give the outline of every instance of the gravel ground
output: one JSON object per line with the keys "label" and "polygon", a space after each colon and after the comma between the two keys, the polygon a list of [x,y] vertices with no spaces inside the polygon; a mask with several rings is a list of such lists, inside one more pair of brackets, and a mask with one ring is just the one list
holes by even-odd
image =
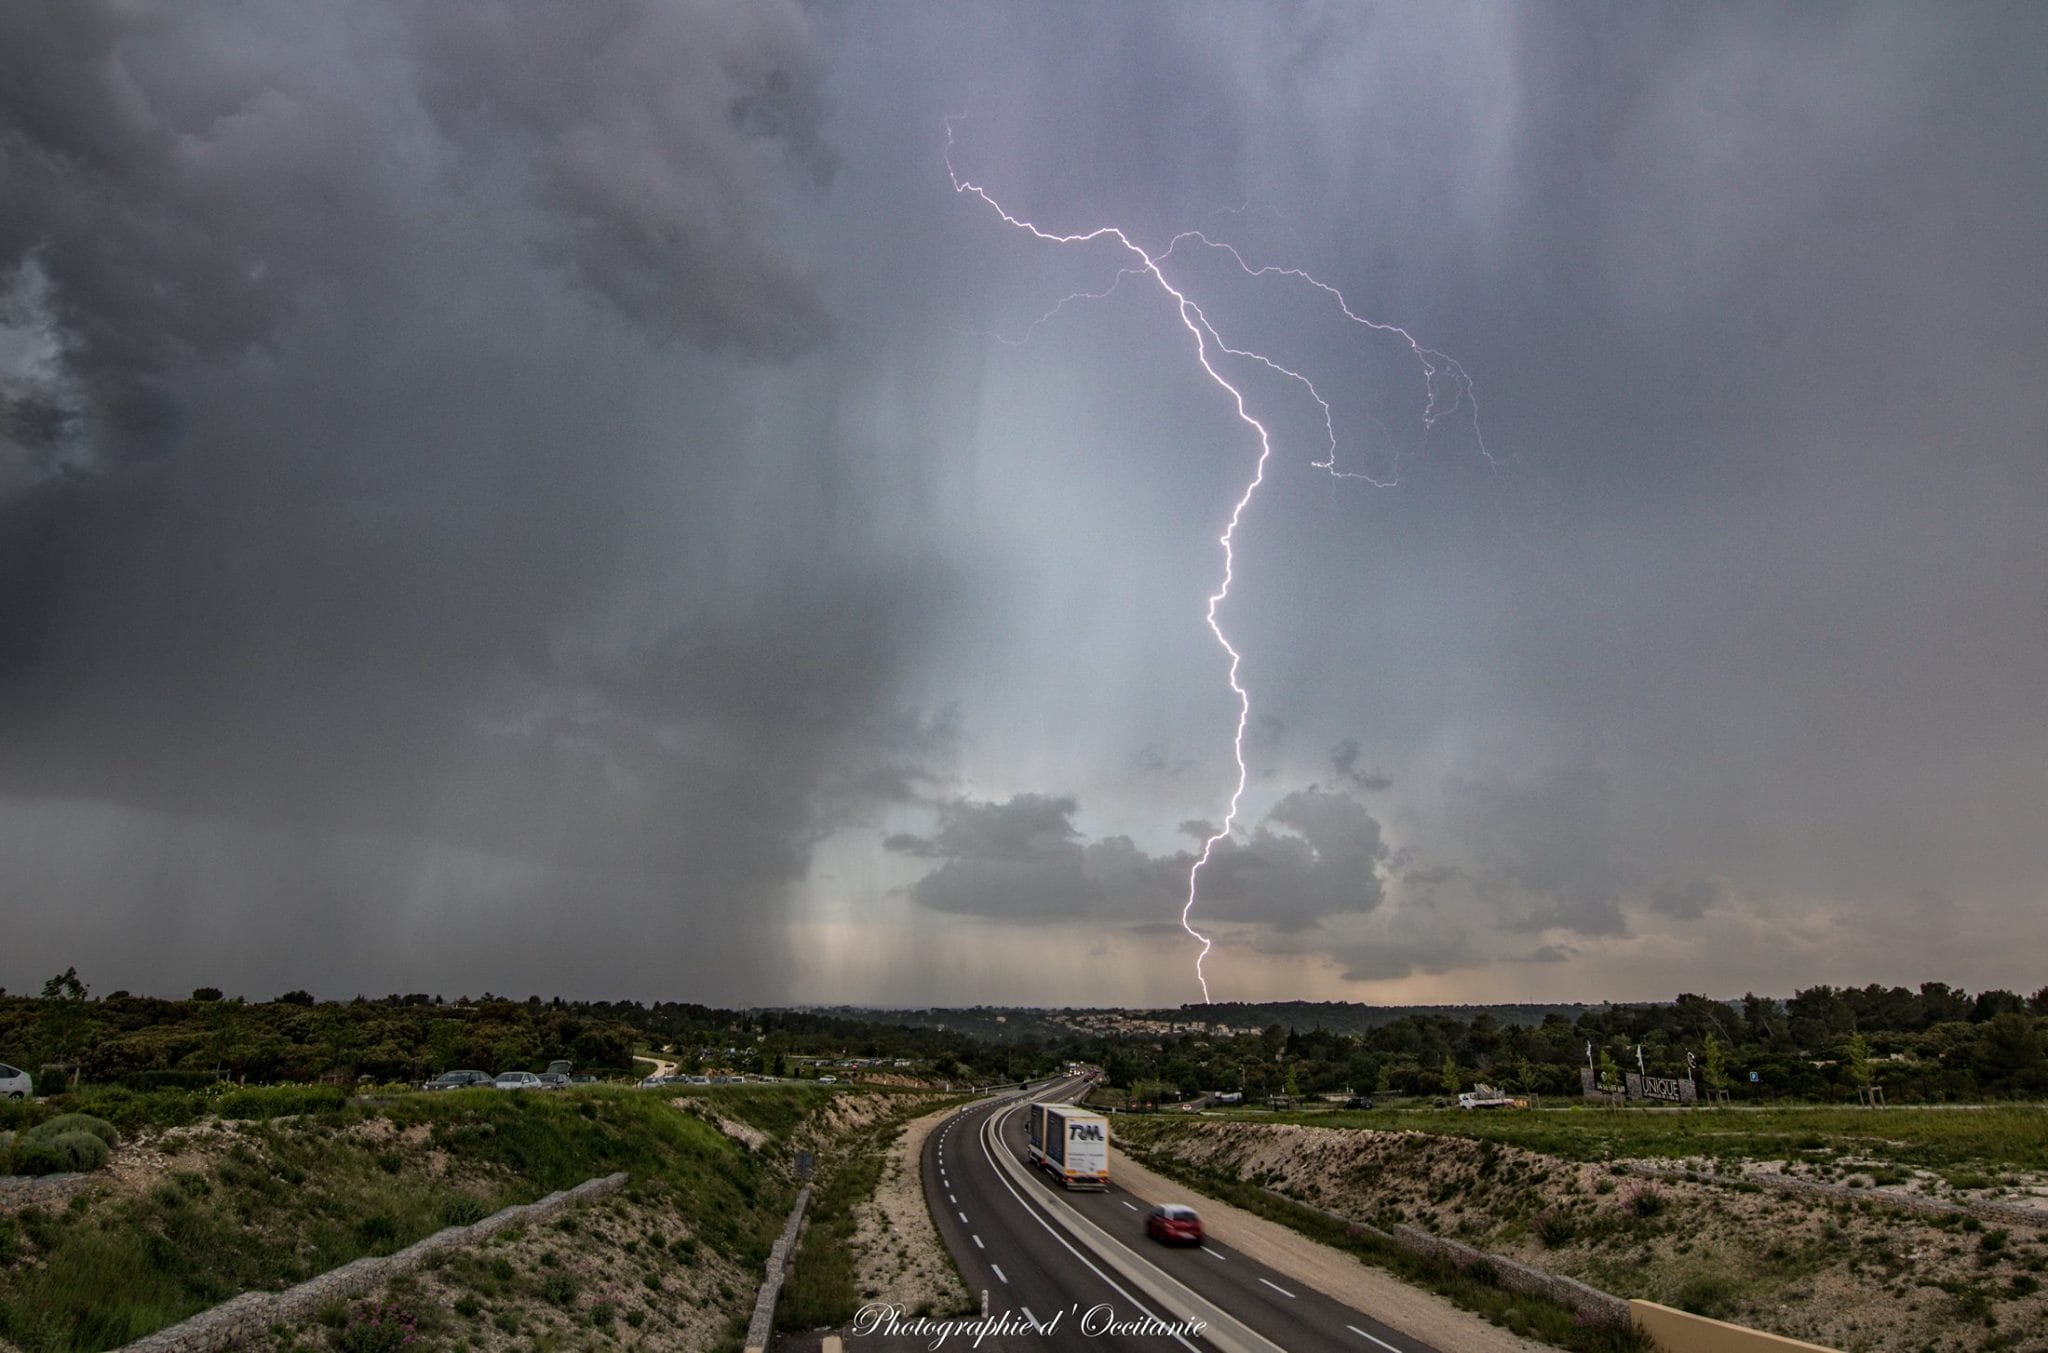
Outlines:
{"label": "gravel ground", "polygon": [[920,1171],[921,1148],[930,1133],[956,1111],[950,1106],[911,1121],[893,1143],[873,1198],[860,1211],[856,1244],[861,1256],[857,1282],[863,1299],[890,1302],[909,1312],[947,1313],[967,1308],[970,1296],[946,1254],[927,1208]]}

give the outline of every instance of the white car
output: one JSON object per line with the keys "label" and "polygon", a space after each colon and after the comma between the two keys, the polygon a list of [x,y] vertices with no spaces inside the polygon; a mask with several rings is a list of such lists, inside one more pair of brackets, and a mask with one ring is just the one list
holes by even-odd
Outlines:
{"label": "white car", "polygon": [[0,1064],[0,1098],[15,1100],[25,1100],[33,1097],[32,1077],[27,1072],[8,1065]]}
{"label": "white car", "polygon": [[537,1090],[545,1088],[540,1078],[536,1073],[521,1071],[500,1072],[492,1083],[497,1090]]}

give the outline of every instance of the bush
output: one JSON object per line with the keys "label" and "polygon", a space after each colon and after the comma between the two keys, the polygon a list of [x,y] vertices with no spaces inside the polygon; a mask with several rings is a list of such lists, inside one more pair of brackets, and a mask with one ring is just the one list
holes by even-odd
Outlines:
{"label": "bush", "polygon": [[34,1140],[16,1140],[8,1162],[9,1173],[28,1176],[40,1176],[64,1172],[71,1168],[65,1156],[48,1141]]}
{"label": "bush", "polygon": [[109,1154],[108,1145],[98,1136],[88,1131],[72,1131],[58,1134],[48,1139],[48,1147],[65,1161],[65,1170],[80,1172],[92,1172],[104,1166]]}
{"label": "bush", "polygon": [[1667,1200],[1661,1192],[1651,1186],[1644,1186],[1632,1192],[1628,1199],[1628,1209],[1638,1217],[1646,1219],[1657,1215],[1665,1210]]}
{"label": "bush", "polygon": [[336,1331],[333,1337],[335,1347],[345,1353],[393,1353],[411,1344],[417,1336],[417,1322],[411,1313],[395,1306],[373,1305],[360,1308],[346,1327]]}
{"label": "bush", "polygon": [[261,1120],[292,1115],[314,1114],[342,1108],[348,1102],[345,1094],[339,1087],[304,1085],[241,1088],[221,1098],[217,1109],[218,1116],[228,1119]]}
{"label": "bush", "polygon": [[102,1118],[80,1113],[65,1113],[47,1120],[28,1130],[25,1136],[31,1140],[53,1141],[60,1136],[76,1132],[87,1133],[99,1139],[108,1148],[118,1144],[119,1135],[114,1126]]}
{"label": "bush", "polygon": [[1574,1237],[1576,1229],[1570,1217],[1554,1208],[1546,1208],[1535,1217],[1532,1228],[1540,1241],[1547,1247],[1555,1247],[1569,1243]]}
{"label": "bush", "polygon": [[539,1292],[544,1299],[557,1306],[567,1306],[573,1303],[579,1291],[579,1286],[575,1278],[568,1273],[557,1271],[549,1274],[541,1281]]}
{"label": "bush", "polygon": [[464,1194],[448,1200],[442,1207],[440,1213],[443,1223],[450,1226],[465,1226],[472,1225],[490,1215],[490,1209],[484,1201],[471,1195]]}

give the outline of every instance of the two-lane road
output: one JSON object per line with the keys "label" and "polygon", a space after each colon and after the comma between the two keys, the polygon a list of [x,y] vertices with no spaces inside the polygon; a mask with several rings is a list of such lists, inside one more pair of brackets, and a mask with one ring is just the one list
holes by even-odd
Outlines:
{"label": "two-lane road", "polygon": [[[1049,1334],[1013,1346],[1128,1349],[1215,1349],[1222,1335],[1137,1334],[1091,1337],[1088,1320],[1184,1322],[1192,1310],[1174,1291],[1189,1290],[1239,1323],[1236,1340],[1258,1353],[1437,1353],[1434,1349],[1276,1271],[1248,1254],[1212,1240],[1198,1247],[1168,1249],[1146,1238],[1143,1217],[1153,1204],[1178,1198],[1146,1199],[1115,1183],[1106,1193],[1060,1191],[1036,1172],[1005,1170],[997,1153],[1025,1161],[1023,1097],[1013,1097],[960,1112],[926,1142],[923,1177],[933,1214],[972,1289],[987,1292],[990,1312],[1016,1311],[1052,1328]],[[1118,1247],[1113,1264],[1070,1235],[1060,1204],[1070,1206]],[[1129,1265],[1146,1265],[1172,1282],[1142,1284],[1129,1275]],[[1079,1087],[1063,1081],[1029,1097],[1058,1100]]]}

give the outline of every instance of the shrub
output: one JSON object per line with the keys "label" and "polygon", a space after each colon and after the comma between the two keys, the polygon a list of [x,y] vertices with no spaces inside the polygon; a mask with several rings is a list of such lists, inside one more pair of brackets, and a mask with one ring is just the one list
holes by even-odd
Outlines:
{"label": "shrub", "polygon": [[1735,1310],[1740,1294],[1739,1284],[1725,1274],[1707,1273],[1693,1276],[1681,1284],[1673,1298],[1673,1304],[1690,1313],[1713,1318],[1727,1317]]}
{"label": "shrub", "polygon": [[542,1297],[554,1305],[567,1306],[574,1302],[580,1288],[575,1278],[566,1272],[556,1271],[550,1273],[542,1280],[539,1290]]}
{"label": "shrub", "polygon": [[302,1085],[238,1088],[222,1098],[217,1107],[218,1116],[225,1119],[261,1120],[290,1115],[312,1114],[342,1108],[348,1098],[339,1087]]}
{"label": "shrub", "polygon": [[358,1310],[348,1324],[333,1335],[334,1346],[344,1353],[395,1353],[413,1343],[417,1336],[416,1319],[410,1312],[396,1306],[366,1305]]}
{"label": "shrub", "polygon": [[105,1166],[109,1153],[108,1145],[98,1136],[88,1131],[72,1131],[58,1134],[48,1140],[48,1146],[65,1161],[65,1169],[80,1172],[89,1172]]}
{"label": "shrub", "polygon": [[51,1141],[61,1135],[74,1132],[86,1132],[96,1137],[109,1148],[119,1143],[119,1135],[115,1127],[104,1119],[81,1113],[64,1113],[47,1120],[28,1130],[25,1136],[31,1139]]}
{"label": "shrub", "polygon": [[443,1204],[440,1211],[442,1221],[448,1226],[468,1226],[480,1221],[490,1214],[490,1210],[484,1201],[471,1195],[464,1194],[450,1199]]}
{"label": "shrub", "polygon": [[16,1140],[10,1155],[9,1168],[11,1173],[28,1176],[39,1176],[65,1172],[71,1168],[66,1157],[48,1141],[29,1139]]}
{"label": "shrub", "polygon": [[1554,1208],[1546,1208],[1537,1215],[1533,1222],[1533,1230],[1540,1241],[1547,1247],[1555,1247],[1569,1243],[1574,1237],[1576,1229],[1570,1217]]}
{"label": "shrub", "polygon": [[1633,1191],[1628,1197],[1627,1204],[1630,1211],[1639,1218],[1648,1218],[1656,1216],[1666,1209],[1667,1202],[1663,1194],[1652,1186],[1644,1186]]}

